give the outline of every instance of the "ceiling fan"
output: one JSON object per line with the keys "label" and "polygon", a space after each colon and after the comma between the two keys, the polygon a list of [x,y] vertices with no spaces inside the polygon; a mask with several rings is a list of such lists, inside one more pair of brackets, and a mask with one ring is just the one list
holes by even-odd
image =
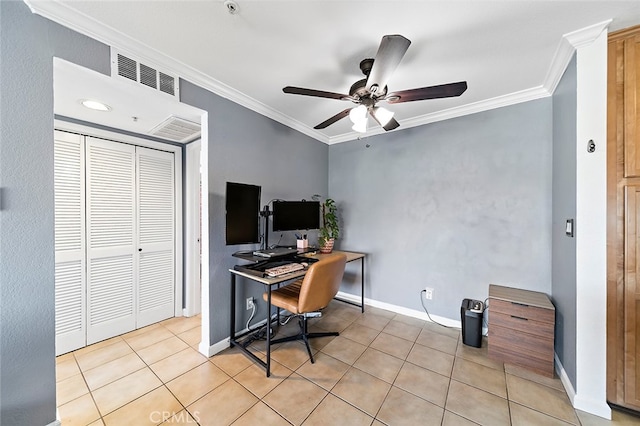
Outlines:
{"label": "ceiling fan", "polygon": [[314,129],[323,129],[345,117],[349,116],[354,125],[352,130],[365,133],[368,114],[387,131],[397,128],[399,124],[393,117],[393,112],[377,105],[378,102],[384,101],[391,104],[439,98],[456,97],[464,93],[467,88],[466,81],[406,90],[388,93],[387,83],[408,49],[411,41],[400,35],[384,35],[374,59],[370,58],[365,59],[360,62],[360,69],[366,77],[358,81],[351,86],[348,95],[337,93],[311,89],[289,86],[283,88],[284,93],[350,101],[358,105],[344,110],[315,126]]}

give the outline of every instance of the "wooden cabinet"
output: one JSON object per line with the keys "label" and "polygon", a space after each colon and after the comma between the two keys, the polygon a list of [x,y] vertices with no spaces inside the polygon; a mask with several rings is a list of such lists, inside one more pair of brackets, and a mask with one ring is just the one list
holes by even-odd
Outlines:
{"label": "wooden cabinet", "polygon": [[523,367],[549,377],[554,377],[554,349],[555,309],[547,295],[543,293],[494,285],[489,286],[489,326],[488,349],[489,357],[508,363]]}
{"label": "wooden cabinet", "polygon": [[623,57],[622,61],[623,69],[622,75],[623,79],[623,91],[624,95],[623,99],[624,109],[624,153],[625,177],[640,177],[640,96],[638,96],[640,88],[640,34],[633,34],[623,40],[621,44]]}
{"label": "wooden cabinet", "polygon": [[640,26],[610,34],[608,44],[607,154],[607,397],[608,402],[640,412],[640,302],[640,287],[637,282],[640,275],[640,170]]}

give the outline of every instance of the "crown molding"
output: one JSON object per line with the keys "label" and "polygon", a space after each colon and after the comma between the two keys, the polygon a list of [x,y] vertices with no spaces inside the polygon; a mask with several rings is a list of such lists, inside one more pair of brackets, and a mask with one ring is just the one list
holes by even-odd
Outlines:
{"label": "crown molding", "polygon": [[[550,96],[550,94],[544,87],[540,86],[535,88],[525,90],[494,98],[428,114],[405,120],[399,121],[401,125],[396,131],[420,126],[431,123],[472,114],[534,100]],[[329,145],[333,144],[345,142],[356,139],[385,133],[382,128],[378,127],[369,131],[365,134],[353,132],[329,138]]]}
{"label": "crown molding", "polygon": [[557,48],[546,76],[543,85],[549,93],[553,94],[560,81],[576,50],[592,43],[599,37],[601,33],[607,29],[612,20],[609,20],[598,23],[570,33],[564,34]]}
{"label": "crown molding", "polygon": [[[80,12],[57,0],[42,1],[38,0],[24,0],[32,12],[117,49],[127,52],[139,60],[144,60],[162,67],[188,81],[214,93],[328,145],[350,141],[365,137],[388,133],[378,126],[364,134],[352,132],[330,137],[270,107],[223,83],[120,32]],[[502,107],[550,96],[554,92],[576,49],[591,43],[608,27],[612,20],[607,20],[579,30],[563,35],[554,56],[550,67],[541,86],[482,101],[477,102],[401,121],[401,128],[396,131]]]}
{"label": "crown molding", "polygon": [[604,21],[564,35],[562,36],[576,49],[589,45],[597,39],[603,31],[607,30],[612,21],[612,19]]}

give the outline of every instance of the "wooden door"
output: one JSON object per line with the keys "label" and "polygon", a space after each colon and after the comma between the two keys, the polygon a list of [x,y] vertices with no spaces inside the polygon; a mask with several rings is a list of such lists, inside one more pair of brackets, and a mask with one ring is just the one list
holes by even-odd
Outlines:
{"label": "wooden door", "polygon": [[56,355],[77,349],[86,345],[86,326],[85,322],[86,308],[85,236],[84,173],[84,149],[82,136],[65,132],[55,131],[54,142],[55,253],[55,323]]}
{"label": "wooden door", "polygon": [[175,311],[175,196],[174,157],[173,153],[138,147],[136,151],[137,162],[138,234],[138,262],[139,267],[137,293],[137,329],[173,316]]}
{"label": "wooden door", "polygon": [[136,292],[137,248],[135,212],[135,146],[87,137],[86,148],[87,202],[87,310],[87,345],[136,329]]}
{"label": "wooden door", "polygon": [[625,287],[624,296],[625,300],[624,306],[624,401],[626,405],[640,407],[640,387],[637,382],[640,378],[640,362],[637,358],[637,354],[640,354],[640,338],[636,335],[640,328],[640,227],[640,186],[626,186],[625,191],[625,265],[624,279]]}

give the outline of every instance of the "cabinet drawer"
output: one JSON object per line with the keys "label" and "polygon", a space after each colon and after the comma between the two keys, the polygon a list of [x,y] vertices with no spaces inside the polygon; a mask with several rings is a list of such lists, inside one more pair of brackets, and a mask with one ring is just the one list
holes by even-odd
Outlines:
{"label": "cabinet drawer", "polygon": [[489,317],[494,312],[502,313],[507,315],[511,315],[529,320],[533,320],[553,324],[555,323],[555,310],[538,307],[520,303],[491,298],[490,299],[489,307],[490,311]]}
{"label": "cabinet drawer", "polygon": [[489,357],[493,359],[497,359],[503,362],[519,366],[533,371],[539,374],[549,377],[554,377],[554,362],[553,357],[550,359],[543,359],[532,356],[524,355],[522,353],[515,351],[509,347],[497,347],[489,342],[488,353]]}
{"label": "cabinet drawer", "polygon": [[497,326],[489,327],[489,348],[494,347],[508,348],[511,352],[519,354],[524,357],[533,357],[545,360],[553,361],[554,355],[554,340],[541,338],[537,336],[507,328]]}
{"label": "cabinet drawer", "polygon": [[495,326],[498,326],[526,333],[540,337],[544,339],[554,339],[554,324],[550,323],[531,320],[526,318],[494,311],[490,311],[488,315],[489,319],[489,331]]}

